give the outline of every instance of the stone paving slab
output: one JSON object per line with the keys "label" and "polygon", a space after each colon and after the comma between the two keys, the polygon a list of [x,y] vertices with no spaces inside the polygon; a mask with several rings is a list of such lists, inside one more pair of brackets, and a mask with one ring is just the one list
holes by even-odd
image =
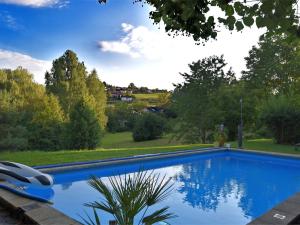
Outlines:
{"label": "stone paving slab", "polygon": [[[25,198],[9,192],[5,190],[0,190],[0,225],[10,225],[14,224],[19,225],[81,225],[80,223],[71,218],[67,216],[61,212],[55,209],[48,204],[39,202]],[[16,217],[18,219],[12,219]]]}
{"label": "stone paving slab", "polygon": [[25,224],[18,220],[13,218],[12,216],[4,207],[0,205],[0,225],[25,225]]}

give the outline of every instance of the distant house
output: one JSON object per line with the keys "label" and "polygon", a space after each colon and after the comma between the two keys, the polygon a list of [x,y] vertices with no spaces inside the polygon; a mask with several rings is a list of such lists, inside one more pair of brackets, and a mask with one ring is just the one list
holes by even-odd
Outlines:
{"label": "distant house", "polygon": [[126,102],[132,102],[133,101],[133,97],[129,96],[121,96],[121,101]]}

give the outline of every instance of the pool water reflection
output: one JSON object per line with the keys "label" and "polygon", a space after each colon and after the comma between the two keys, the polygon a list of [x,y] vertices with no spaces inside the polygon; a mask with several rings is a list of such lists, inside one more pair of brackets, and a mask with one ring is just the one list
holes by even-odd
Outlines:
{"label": "pool water reflection", "polygon": [[[189,225],[210,224],[219,225],[223,224],[234,225],[240,225],[245,224],[256,218],[293,194],[300,191],[300,173],[299,175],[300,163],[298,160],[278,158],[253,154],[230,152],[218,152],[220,153],[199,154],[197,155],[151,161],[147,162],[80,170],[69,172],[54,174],[55,180],[55,184],[53,187],[54,194],[52,200],[54,203],[54,207],[77,220],[81,221],[80,215],[84,217],[84,211],[92,215],[91,210],[83,206],[84,203],[99,200],[99,194],[89,187],[86,181],[93,175],[99,176],[106,180],[108,176],[120,174],[136,172],[142,168],[145,170],[155,170],[155,173],[165,174],[169,177],[171,177],[174,184],[174,190],[168,199],[161,204],[164,206],[170,206],[170,211],[175,213],[178,217],[169,221],[173,225]],[[111,216],[101,212],[100,214],[103,224],[107,224]],[[40,193],[34,193],[42,197],[47,197]]]}

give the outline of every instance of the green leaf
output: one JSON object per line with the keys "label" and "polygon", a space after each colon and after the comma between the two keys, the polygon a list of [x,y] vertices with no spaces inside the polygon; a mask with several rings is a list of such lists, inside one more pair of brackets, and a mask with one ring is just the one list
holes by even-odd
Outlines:
{"label": "green leaf", "polygon": [[232,5],[227,5],[226,9],[225,10],[227,16],[232,16],[234,13],[234,9]]}
{"label": "green leaf", "polygon": [[238,15],[240,16],[244,16],[245,14],[245,12],[243,8],[244,8],[242,3],[240,2],[235,2],[234,4],[234,8]]}
{"label": "green leaf", "polygon": [[227,19],[227,23],[229,30],[233,30],[234,28],[234,27],[236,20],[234,16],[229,16]]}
{"label": "green leaf", "polygon": [[254,21],[254,19],[252,17],[248,16],[249,17],[245,17],[243,18],[243,22],[246,26],[251,27],[253,25]]}
{"label": "green leaf", "polygon": [[244,29],[244,26],[242,22],[241,21],[237,21],[235,25],[238,32],[239,31],[240,31]]}
{"label": "green leaf", "polygon": [[259,29],[260,28],[265,26],[264,19],[261,17],[257,17],[256,20],[256,25]]}

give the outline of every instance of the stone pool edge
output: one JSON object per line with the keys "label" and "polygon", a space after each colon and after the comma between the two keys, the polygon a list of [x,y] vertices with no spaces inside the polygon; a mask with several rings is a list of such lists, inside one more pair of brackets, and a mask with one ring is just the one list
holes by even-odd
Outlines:
{"label": "stone pool edge", "polygon": [[227,148],[199,148],[201,149],[187,150],[183,150],[172,152],[161,153],[151,154],[138,155],[127,157],[98,160],[93,161],[81,162],[74,163],[58,164],[43,166],[39,166],[33,167],[45,173],[62,172],[75,170],[82,169],[92,168],[104,166],[124,164],[137,162],[144,161],[148,161],[157,159],[170,158],[181,156],[191,155],[196,154],[206,154],[216,152],[220,152],[227,151]]}
{"label": "stone pool edge", "polygon": [[62,225],[82,225],[80,223],[61,212],[55,209],[49,204],[40,202],[22,197],[6,190],[0,189],[0,203],[10,214],[14,218],[15,218],[21,222],[20,224],[29,225],[53,225],[57,224]]}

